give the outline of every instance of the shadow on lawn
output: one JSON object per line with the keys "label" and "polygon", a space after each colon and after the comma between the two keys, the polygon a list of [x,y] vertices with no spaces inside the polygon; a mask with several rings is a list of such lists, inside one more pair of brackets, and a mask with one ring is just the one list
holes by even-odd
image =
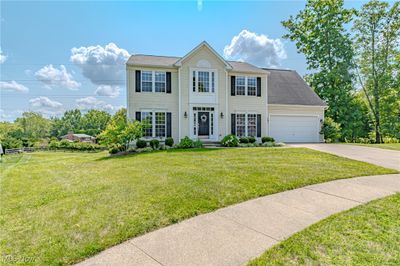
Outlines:
{"label": "shadow on lawn", "polygon": [[195,152],[211,152],[223,149],[221,148],[214,148],[210,149],[204,148],[193,148],[189,149],[181,149],[161,150],[153,151],[149,152],[133,153],[122,155],[107,156],[96,159],[96,161],[112,160],[116,160],[134,157],[139,156],[144,156],[153,154],[158,153],[176,153]]}

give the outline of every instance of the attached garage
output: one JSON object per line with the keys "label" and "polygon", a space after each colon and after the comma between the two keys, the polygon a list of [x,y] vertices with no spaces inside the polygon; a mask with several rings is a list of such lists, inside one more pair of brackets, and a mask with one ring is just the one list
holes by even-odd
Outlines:
{"label": "attached garage", "polygon": [[298,73],[292,70],[272,69],[265,69],[269,72],[268,79],[268,85],[267,89],[268,95],[268,119],[267,123],[268,129],[268,135],[274,137],[276,141],[289,143],[298,142],[323,142],[323,137],[320,133],[321,124],[324,119],[324,112],[327,106],[302,78]]}
{"label": "attached garage", "polygon": [[281,142],[320,142],[319,126],[320,122],[318,116],[296,115],[278,115],[270,114],[270,134],[276,141]]}

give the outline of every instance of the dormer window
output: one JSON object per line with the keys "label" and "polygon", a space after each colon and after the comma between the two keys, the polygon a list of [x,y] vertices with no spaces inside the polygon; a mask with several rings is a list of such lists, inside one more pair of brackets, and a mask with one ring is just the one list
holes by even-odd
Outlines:
{"label": "dormer window", "polygon": [[215,72],[213,71],[202,71],[198,70],[200,71],[192,71],[192,88],[193,92],[204,93],[214,93],[215,91]]}

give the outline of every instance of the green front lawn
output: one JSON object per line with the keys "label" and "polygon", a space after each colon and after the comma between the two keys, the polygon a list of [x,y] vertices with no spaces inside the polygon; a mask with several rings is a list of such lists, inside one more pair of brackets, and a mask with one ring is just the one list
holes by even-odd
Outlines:
{"label": "green front lawn", "polygon": [[396,150],[400,151],[400,143],[393,143],[375,144],[366,144],[354,143],[350,143],[348,144],[355,145],[364,146],[376,148],[387,149],[392,150]]}
{"label": "green front lawn", "polygon": [[195,215],[260,196],[334,179],[366,175],[394,173],[395,171],[340,157],[307,149],[295,148],[246,148],[242,149],[227,149],[175,150],[109,158],[105,152],[94,153],[44,152],[4,157],[5,162],[0,164],[1,178],[0,183],[1,221],[1,253],[20,257],[34,257],[37,264],[70,264],[83,259],[111,246],[133,237]]}
{"label": "green front lawn", "polygon": [[400,194],[399,194],[375,201],[332,216],[296,234],[265,252],[262,256],[250,262],[248,266],[263,265],[400,265]]}

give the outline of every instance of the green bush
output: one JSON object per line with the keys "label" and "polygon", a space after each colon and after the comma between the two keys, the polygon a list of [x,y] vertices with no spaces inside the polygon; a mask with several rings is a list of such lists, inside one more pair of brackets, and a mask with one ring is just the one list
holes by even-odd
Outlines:
{"label": "green bush", "polygon": [[246,137],[241,137],[239,140],[240,143],[249,143],[249,139]]}
{"label": "green bush", "polygon": [[249,143],[255,143],[256,142],[256,138],[252,136],[250,136],[249,138],[248,136]]}
{"label": "green bush", "polygon": [[274,142],[268,141],[263,143],[262,142],[262,147],[273,147],[274,146]]}
{"label": "green bush", "polygon": [[340,124],[336,123],[332,118],[328,117],[326,117],[321,130],[320,134],[323,134],[326,142],[330,143],[331,142],[336,142],[340,139],[341,135],[341,129]]}
{"label": "green bush", "polygon": [[154,150],[155,150],[159,149],[160,145],[160,144],[159,140],[155,139],[154,139],[150,141],[150,147]]}
{"label": "green bush", "polygon": [[234,135],[230,134],[231,135],[227,135],[222,139],[221,144],[226,147],[237,147],[239,143],[239,139]]}
{"label": "green bush", "polygon": [[115,154],[119,152],[124,148],[115,144],[113,144],[109,149],[109,153],[111,154]]}
{"label": "green bush", "polygon": [[56,139],[57,140],[52,139],[49,144],[48,146],[50,150],[57,150],[59,148],[59,144],[60,142]]}
{"label": "green bush", "polygon": [[263,137],[262,138],[262,143],[269,142],[275,142],[274,138],[273,137],[265,136]]}
{"label": "green bush", "polygon": [[139,148],[145,148],[147,146],[147,142],[144,140],[139,139],[139,140],[136,141],[136,147]]}
{"label": "green bush", "polygon": [[193,147],[196,148],[202,148],[203,146],[203,142],[201,140],[197,140],[193,142]]}
{"label": "green bush", "polygon": [[172,147],[174,143],[174,139],[171,137],[167,137],[165,140],[165,145],[171,147]]}
{"label": "green bush", "polygon": [[178,145],[178,148],[185,149],[189,148],[193,148],[194,146],[193,140],[192,140],[187,136],[183,138]]}

